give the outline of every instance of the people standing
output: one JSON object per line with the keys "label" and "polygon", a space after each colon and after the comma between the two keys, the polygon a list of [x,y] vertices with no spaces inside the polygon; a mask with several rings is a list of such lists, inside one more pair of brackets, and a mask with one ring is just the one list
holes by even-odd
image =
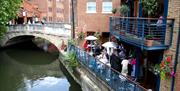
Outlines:
{"label": "people standing", "polygon": [[119,72],[121,72],[122,68],[121,61],[119,57],[118,56],[117,49],[114,49],[112,55],[110,57],[110,61],[111,67]]}
{"label": "people standing", "polygon": [[122,65],[122,69],[121,73],[125,76],[127,76],[128,72],[128,68],[129,60],[125,59],[124,60],[123,59],[121,63]]}

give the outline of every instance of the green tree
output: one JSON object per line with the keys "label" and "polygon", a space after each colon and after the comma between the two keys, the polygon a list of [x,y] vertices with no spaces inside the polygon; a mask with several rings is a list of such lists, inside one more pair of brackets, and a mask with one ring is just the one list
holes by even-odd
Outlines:
{"label": "green tree", "polygon": [[147,13],[148,17],[152,16],[156,14],[158,9],[158,4],[157,0],[142,0],[143,9],[146,15]]}
{"label": "green tree", "polygon": [[22,2],[22,0],[0,0],[0,38],[6,30],[5,24],[6,26],[7,22],[17,17],[17,13],[19,12],[17,12],[20,7],[20,6]]}

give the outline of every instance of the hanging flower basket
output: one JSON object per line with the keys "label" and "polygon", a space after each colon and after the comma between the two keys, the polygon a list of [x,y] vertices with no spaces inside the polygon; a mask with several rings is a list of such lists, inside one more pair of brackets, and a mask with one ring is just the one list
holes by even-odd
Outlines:
{"label": "hanging flower basket", "polygon": [[173,58],[169,55],[164,55],[163,59],[160,64],[156,64],[153,68],[153,72],[156,76],[157,75],[159,74],[162,80],[166,79],[167,78],[171,78],[169,77],[175,76],[172,64],[171,63],[171,58]]}

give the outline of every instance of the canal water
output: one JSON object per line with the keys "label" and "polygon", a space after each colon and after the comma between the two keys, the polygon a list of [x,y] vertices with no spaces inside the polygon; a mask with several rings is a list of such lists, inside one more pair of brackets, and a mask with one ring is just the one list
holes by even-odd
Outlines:
{"label": "canal water", "polygon": [[21,44],[12,46],[4,49],[0,49],[0,91],[81,91],[81,87],[76,83],[68,73],[61,63],[57,60],[58,56],[58,54],[45,52],[42,50],[33,45],[29,45],[28,43],[23,43],[26,44],[22,46]]}

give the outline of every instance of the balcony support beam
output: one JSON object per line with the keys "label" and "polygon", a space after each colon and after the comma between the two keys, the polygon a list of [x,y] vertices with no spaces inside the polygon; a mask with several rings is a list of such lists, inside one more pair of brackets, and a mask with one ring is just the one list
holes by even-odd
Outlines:
{"label": "balcony support beam", "polygon": [[[168,6],[169,0],[164,0],[164,8],[163,17],[165,21],[167,18],[168,12]],[[166,23],[167,22],[165,22],[165,23]]]}
{"label": "balcony support beam", "polygon": [[142,6],[142,0],[140,0],[139,3],[139,13],[138,17],[142,17],[142,11],[143,13]]}

